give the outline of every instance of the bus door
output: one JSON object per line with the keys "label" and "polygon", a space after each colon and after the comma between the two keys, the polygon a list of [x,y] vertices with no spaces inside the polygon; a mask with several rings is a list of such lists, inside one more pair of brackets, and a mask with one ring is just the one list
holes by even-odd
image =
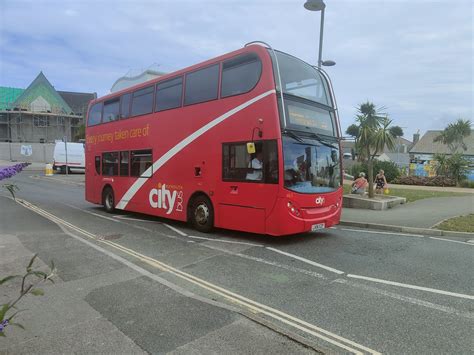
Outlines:
{"label": "bus door", "polygon": [[271,211],[276,201],[278,190],[278,163],[277,144],[276,140],[251,142],[227,143],[223,144],[222,175],[222,182],[219,189],[219,201],[217,222],[221,227],[257,233],[265,233],[265,219]]}
{"label": "bus door", "polygon": [[96,203],[101,203],[101,192],[100,194],[101,179],[102,159],[101,155],[97,153],[95,155],[89,154],[87,161],[86,170],[86,186],[87,184],[86,193],[87,194],[86,199],[89,201],[93,201]]}

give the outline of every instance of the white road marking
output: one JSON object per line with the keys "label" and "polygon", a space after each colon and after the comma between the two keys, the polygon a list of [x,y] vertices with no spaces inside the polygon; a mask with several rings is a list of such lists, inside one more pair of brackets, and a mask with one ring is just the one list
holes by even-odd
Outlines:
{"label": "white road marking", "polygon": [[[221,296],[226,299],[232,302],[240,305],[256,313],[261,313],[278,320],[290,326],[305,332],[328,342],[338,347],[357,354],[363,354],[360,350],[379,355],[380,353],[376,351],[345,338],[300,319],[283,312],[234,293],[224,288],[218,286],[174,268],[157,260],[113,242],[105,240],[98,240],[97,236],[55,216],[25,201],[21,200],[22,205],[56,223],[66,232],[63,226],[75,230],[96,241],[113,247],[148,264],[188,281]],[[95,249],[128,266],[138,272],[166,285],[172,285],[175,290],[177,286],[109,251],[99,246],[69,232],[67,234],[79,241]]]}
{"label": "white road marking", "polygon": [[349,281],[344,279],[337,279],[331,282],[344,284],[348,285],[371,292],[402,301],[414,304],[420,306],[432,309],[446,313],[470,319],[474,319],[474,313],[470,312],[461,312],[454,308],[437,304],[430,302],[411,297],[405,296],[392,292],[391,292],[374,287],[365,285],[361,283]]}
{"label": "white road marking", "polygon": [[163,225],[177,233],[181,235],[181,236],[185,236],[187,237],[188,235],[180,230],[168,224],[164,223],[163,224]]}
{"label": "white road marking", "polygon": [[92,212],[85,209],[80,208],[76,206],[64,203],[61,203],[64,205],[74,209],[79,210],[85,213],[92,215],[118,223],[120,222],[116,220],[116,219]]}
{"label": "white road marking", "polygon": [[321,264],[315,262],[301,257],[290,253],[284,252],[280,250],[274,248],[268,247],[265,248],[280,254],[288,256],[294,259],[296,259],[311,265],[324,269],[337,274],[344,274],[344,272],[334,268]]}
{"label": "white road marking", "polygon": [[469,241],[467,242],[457,241],[443,238],[431,237],[428,238],[438,240],[444,241],[456,243],[467,245],[474,245],[469,242]]}
{"label": "white road marking", "polygon": [[424,236],[422,235],[414,234],[400,233],[396,232],[376,231],[370,231],[363,229],[364,230],[358,229],[341,228],[337,228],[335,229],[346,231],[350,231],[363,233],[380,234],[394,235],[401,236],[406,236],[413,237],[424,238]]}
{"label": "white road marking", "polygon": [[412,289],[435,293],[455,297],[467,299],[474,300],[474,296],[447,291],[414,285],[407,284],[391,281],[380,279],[363,276],[358,275],[348,274],[347,277],[352,278],[358,279],[385,284],[395,286]]}
{"label": "white road marking", "polygon": [[188,236],[188,238],[191,238],[205,240],[216,242],[226,243],[237,244],[253,246],[258,247],[263,247],[263,245],[259,244],[250,243],[246,242],[241,242],[223,239],[210,238],[195,236]]}
{"label": "white road marking", "polygon": [[113,217],[118,219],[125,220],[136,221],[150,223],[161,224],[161,222],[148,220],[144,219],[135,218],[127,216],[118,215],[114,215]]}

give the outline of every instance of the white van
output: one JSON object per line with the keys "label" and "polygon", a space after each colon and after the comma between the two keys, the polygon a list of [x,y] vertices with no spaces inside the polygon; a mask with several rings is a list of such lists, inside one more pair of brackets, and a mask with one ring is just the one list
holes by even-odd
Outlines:
{"label": "white van", "polygon": [[85,173],[85,152],[84,143],[67,143],[67,166],[66,163],[66,144],[63,142],[56,142],[53,158],[54,158],[53,169],[65,173],[67,167],[69,173],[73,169],[81,170]]}

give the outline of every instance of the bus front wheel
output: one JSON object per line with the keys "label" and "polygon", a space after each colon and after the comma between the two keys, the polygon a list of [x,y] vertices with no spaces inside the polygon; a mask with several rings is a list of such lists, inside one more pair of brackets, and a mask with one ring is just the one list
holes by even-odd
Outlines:
{"label": "bus front wheel", "polygon": [[195,198],[192,203],[191,211],[191,221],[194,228],[201,232],[208,233],[213,229],[214,221],[214,216],[213,207],[211,201],[205,195],[200,195]]}
{"label": "bus front wheel", "polygon": [[112,189],[113,188],[108,187],[104,190],[103,195],[103,205],[105,209],[108,213],[110,213],[114,212],[115,208],[115,204],[114,193]]}

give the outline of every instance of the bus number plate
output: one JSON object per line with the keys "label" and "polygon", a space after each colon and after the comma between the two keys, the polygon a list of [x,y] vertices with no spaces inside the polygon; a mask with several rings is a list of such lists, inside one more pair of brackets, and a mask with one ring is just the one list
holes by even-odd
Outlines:
{"label": "bus number plate", "polygon": [[322,229],[326,228],[325,227],[325,223],[318,223],[320,224],[316,224],[312,225],[311,230],[312,231],[316,231]]}

